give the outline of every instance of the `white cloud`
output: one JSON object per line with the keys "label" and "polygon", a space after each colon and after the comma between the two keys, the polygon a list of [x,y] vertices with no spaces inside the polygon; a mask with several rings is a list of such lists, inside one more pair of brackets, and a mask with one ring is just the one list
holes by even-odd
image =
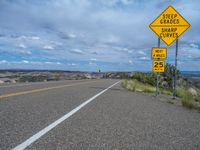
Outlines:
{"label": "white cloud", "polygon": [[128,64],[133,64],[133,61],[131,60],[127,61],[130,63]]}
{"label": "white cloud", "polygon": [[139,57],[140,60],[149,60],[151,58],[147,57]]}
{"label": "white cloud", "polygon": [[53,64],[53,62],[45,62],[45,64]]}
{"label": "white cloud", "polygon": [[77,66],[79,64],[73,63],[67,63],[68,66]]}
{"label": "white cloud", "polygon": [[46,45],[42,48],[49,50],[53,50],[55,48],[51,45]]}
{"label": "white cloud", "polygon": [[193,48],[199,48],[199,46],[197,44],[193,43],[192,43],[189,45]]}
{"label": "white cloud", "polygon": [[71,33],[68,35],[70,38],[74,38],[72,39],[76,38],[76,35],[73,33]]}
{"label": "white cloud", "polygon": [[143,51],[141,50],[140,50],[139,49],[138,54],[145,55],[147,54]]}
{"label": "white cloud", "polygon": [[120,41],[120,37],[112,35],[108,36],[103,37],[102,42],[109,43],[119,43]]}
{"label": "white cloud", "polygon": [[29,61],[25,60],[23,60],[22,63],[26,64],[31,63]]}
{"label": "white cloud", "polygon": [[40,37],[36,36],[32,36],[31,39],[34,40],[40,40]]}
{"label": "white cloud", "polygon": [[97,64],[93,62],[89,62],[89,65],[92,66],[96,66]]}
{"label": "white cloud", "polygon": [[1,64],[5,64],[9,62],[5,60],[1,60],[0,63]]}
{"label": "white cloud", "polygon": [[83,54],[83,51],[79,49],[73,49],[69,51],[72,53],[79,54]]}
{"label": "white cloud", "polygon": [[72,63],[71,62],[71,66],[76,66],[78,64]]}
{"label": "white cloud", "polygon": [[17,53],[25,55],[31,55],[32,53],[32,52],[26,49],[19,49],[21,50],[16,50]]}
{"label": "white cloud", "polygon": [[92,58],[89,60],[93,61],[97,61],[97,59],[96,58]]}
{"label": "white cloud", "polygon": [[60,62],[56,62],[57,65],[61,65],[61,63]]}
{"label": "white cloud", "polygon": [[44,62],[44,64],[51,65],[61,65],[61,63],[59,62],[54,62],[46,61],[48,62]]}
{"label": "white cloud", "polygon": [[115,6],[120,3],[124,5],[128,5],[134,2],[134,0],[98,0],[100,3],[106,6],[111,7]]}

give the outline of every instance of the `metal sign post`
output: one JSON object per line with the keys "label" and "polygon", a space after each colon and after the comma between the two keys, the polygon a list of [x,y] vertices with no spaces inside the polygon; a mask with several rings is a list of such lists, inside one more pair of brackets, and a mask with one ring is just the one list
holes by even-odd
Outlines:
{"label": "metal sign post", "polygon": [[156,96],[158,96],[158,71],[156,74]]}
{"label": "metal sign post", "polygon": [[[158,92],[159,80],[159,73],[157,71],[156,76],[156,96],[158,96]],[[158,49],[160,46],[160,38],[158,38]]]}
{"label": "metal sign post", "polygon": [[177,64],[178,50],[178,38],[176,41],[176,49],[175,60],[175,64],[174,77],[173,82],[174,80],[173,87],[173,99],[177,98],[176,97],[176,87],[177,73]]}

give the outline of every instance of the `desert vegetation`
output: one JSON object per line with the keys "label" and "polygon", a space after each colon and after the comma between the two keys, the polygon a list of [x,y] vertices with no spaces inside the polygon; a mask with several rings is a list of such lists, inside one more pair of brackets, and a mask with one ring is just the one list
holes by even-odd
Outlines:
{"label": "desert vegetation", "polygon": [[[177,81],[176,96],[180,98],[181,100],[182,105],[189,108],[200,108],[200,89],[196,86],[187,78],[181,76],[180,71],[176,70],[173,65],[167,64],[166,65],[165,72],[160,74],[159,77],[159,94],[171,95],[172,97],[173,89],[173,75],[176,71],[177,75]],[[132,74],[130,79],[124,79],[122,83],[122,86],[127,89],[131,91],[143,92],[148,93],[155,93],[156,89],[155,87],[156,83],[156,74],[154,73],[148,73],[136,72]]]}

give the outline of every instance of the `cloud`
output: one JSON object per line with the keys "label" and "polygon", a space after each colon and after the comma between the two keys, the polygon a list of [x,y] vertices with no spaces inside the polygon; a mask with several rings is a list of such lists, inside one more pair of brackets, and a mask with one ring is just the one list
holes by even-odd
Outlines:
{"label": "cloud", "polygon": [[146,53],[144,51],[140,50],[139,49],[138,54],[142,55],[146,55]]}
{"label": "cloud", "polygon": [[34,40],[40,40],[40,37],[36,36],[32,36],[31,39]]}
{"label": "cloud", "polygon": [[25,48],[23,49],[27,48],[23,43],[20,43],[19,46],[19,48]]}
{"label": "cloud", "polygon": [[52,62],[46,61],[48,62],[42,62],[43,64],[52,65],[61,65],[63,63],[59,62]]}
{"label": "cloud", "polygon": [[92,58],[89,60],[93,61],[97,61],[97,59],[96,58]]}
{"label": "cloud", "polygon": [[151,58],[147,57],[139,57],[140,60],[149,60]]}
{"label": "cloud", "polygon": [[193,43],[192,43],[189,45],[193,48],[199,48],[199,46],[197,44]]}
{"label": "cloud", "polygon": [[46,45],[42,48],[49,50],[53,50],[55,48],[51,45]]}
{"label": "cloud", "polygon": [[63,63],[59,62],[56,62],[57,65],[61,65]]}
{"label": "cloud", "polygon": [[76,38],[76,35],[72,33],[71,32],[68,36],[73,39]]}
{"label": "cloud", "polygon": [[131,60],[127,61],[130,63],[128,64],[133,64],[133,61]]}
{"label": "cloud", "polygon": [[22,63],[26,64],[31,63],[29,61],[25,60],[23,60]]}
{"label": "cloud", "polygon": [[110,1],[106,0],[100,0],[96,1],[103,5],[109,7],[111,7],[116,6],[121,4],[122,5],[129,5],[135,1],[136,0],[108,0]]}
{"label": "cloud", "polygon": [[[179,39],[180,42],[179,59],[185,63],[190,60],[194,60],[198,61],[199,56],[200,34],[199,26],[200,22],[199,15],[200,11],[198,7],[200,2],[198,0],[188,1],[181,0],[179,1],[158,1],[136,0],[48,0],[39,1],[19,0],[1,0],[0,3],[0,44],[1,60],[23,61],[25,59],[30,62],[61,62],[60,67],[64,67],[63,62],[71,64],[78,61],[78,64],[84,63],[84,65],[76,65],[75,69],[80,70],[85,66],[85,70],[90,69],[87,65],[92,61],[102,64],[102,68],[109,70],[138,70],[141,68],[151,70],[151,61],[150,56],[151,52],[151,48],[157,45],[157,38],[153,32],[149,29],[148,25],[171,3],[192,25],[190,29]],[[170,61],[174,59],[174,51],[169,50],[168,59]],[[136,64],[130,68],[126,67],[130,59]],[[182,66],[181,69],[197,69],[190,65]],[[146,62],[145,66],[141,63],[145,60]],[[174,45],[168,48],[173,49]],[[66,59],[72,62],[65,62]],[[162,42],[161,46],[165,46]],[[94,58],[97,60],[90,60]],[[119,61],[121,65],[118,65]]]}
{"label": "cloud", "polygon": [[77,66],[77,64],[73,63],[67,63],[68,66]]}
{"label": "cloud", "polygon": [[97,64],[93,62],[89,62],[89,65],[92,66],[96,66]]}
{"label": "cloud", "polygon": [[79,49],[73,49],[69,51],[72,53],[77,54],[83,54],[83,51]]}
{"label": "cloud", "polygon": [[5,60],[1,60],[0,63],[1,64],[5,64],[9,62]]}

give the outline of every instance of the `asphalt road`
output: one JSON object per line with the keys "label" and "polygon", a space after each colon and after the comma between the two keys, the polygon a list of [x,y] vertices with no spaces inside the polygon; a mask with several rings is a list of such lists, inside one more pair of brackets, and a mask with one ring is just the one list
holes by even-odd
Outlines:
{"label": "asphalt road", "polygon": [[40,149],[57,150],[73,149],[77,150],[88,149],[116,149],[167,150],[200,150],[200,113],[178,106],[173,105],[159,101],[153,96],[149,96],[139,93],[135,93],[124,90],[119,83],[108,89],[107,88],[119,80],[83,80],[81,81],[68,81],[18,85],[0,87],[0,149],[4,150],[15,148],[27,140],[34,135],[45,129],[57,120],[68,114],[68,116],[61,123],[57,125],[33,142],[29,143],[27,149]]}

